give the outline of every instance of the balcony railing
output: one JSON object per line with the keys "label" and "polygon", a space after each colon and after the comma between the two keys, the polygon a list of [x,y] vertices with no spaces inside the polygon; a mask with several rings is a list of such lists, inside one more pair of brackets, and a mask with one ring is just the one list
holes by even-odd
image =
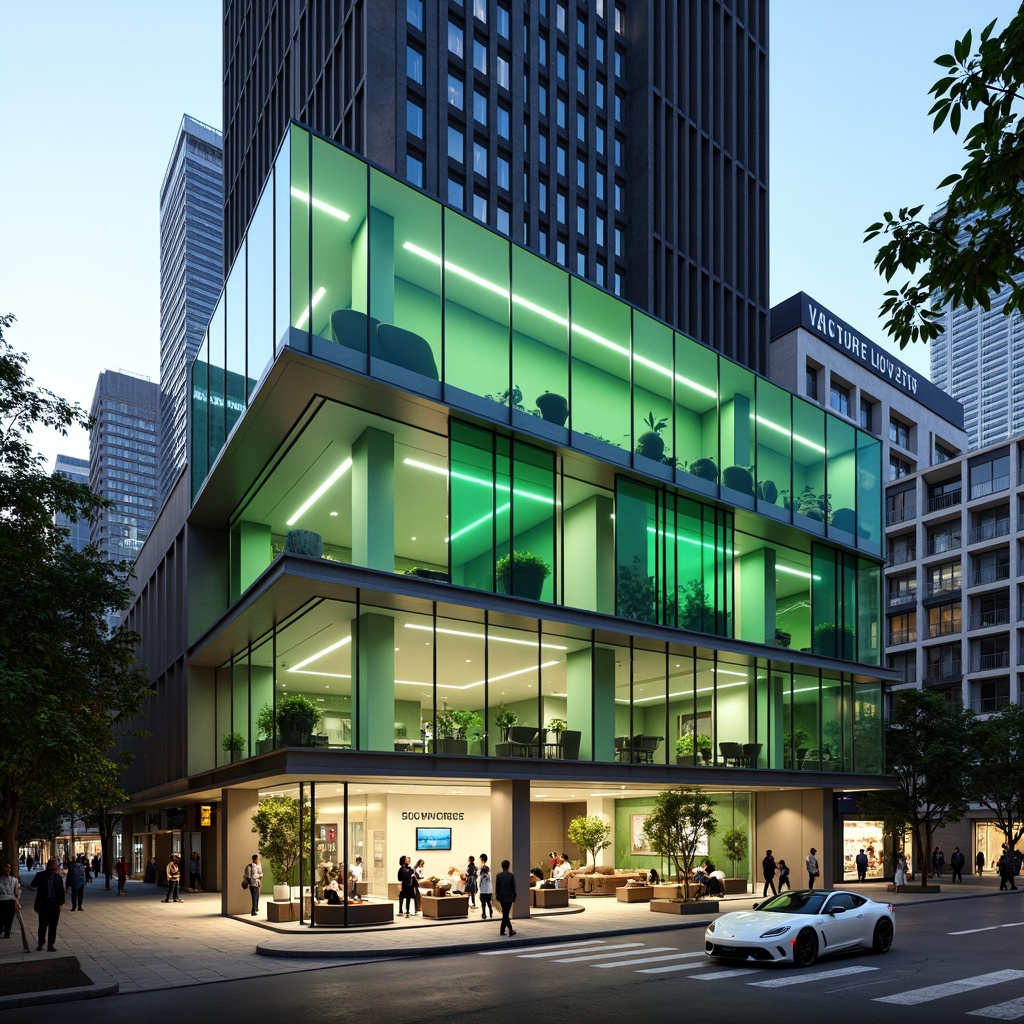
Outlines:
{"label": "balcony railing", "polygon": [[963,676],[961,661],[955,661],[926,666],[923,682],[925,686],[943,685],[961,681]]}
{"label": "balcony railing", "polygon": [[960,632],[961,627],[959,622],[942,622],[929,624],[929,638],[934,638]]}
{"label": "balcony railing", "polygon": [[927,548],[928,555],[940,554],[945,552],[957,550],[961,549],[961,538],[958,536],[941,535],[933,538],[928,541]]}
{"label": "balcony railing", "polygon": [[888,606],[891,608],[900,606],[917,604],[917,594],[916,589],[900,591],[889,594],[888,599]]}
{"label": "balcony railing", "polygon": [[970,620],[970,630],[981,629],[998,626],[1008,625],[1010,621],[1010,609],[1006,607],[991,610],[973,615]]}
{"label": "balcony railing", "polygon": [[902,667],[900,671],[901,679],[902,683],[917,683],[917,672],[916,665]]}
{"label": "balcony railing", "polygon": [[916,560],[916,547],[902,547],[890,551],[887,557],[886,564],[890,567],[901,565]]}
{"label": "balcony railing", "polygon": [[969,535],[969,543],[973,544],[1008,535],[1010,531],[1010,520],[1008,516],[1007,518],[985,523],[972,529]]}
{"label": "balcony railing", "polygon": [[938,579],[940,580],[931,580],[926,582],[925,590],[926,596],[931,596],[961,591],[961,579],[958,575],[957,577]]}
{"label": "balcony railing", "polygon": [[971,701],[971,707],[974,712],[980,714],[990,714],[996,712],[1010,703],[1009,696],[997,696],[995,697],[978,698]]}
{"label": "balcony railing", "polygon": [[1010,563],[1008,562],[1000,565],[992,566],[977,570],[971,573],[969,585],[973,587],[1009,579],[1010,571]]}
{"label": "balcony railing", "polygon": [[889,645],[896,645],[916,642],[917,636],[916,628],[904,630],[892,631],[889,634]]}
{"label": "balcony railing", "polygon": [[898,509],[891,509],[886,512],[886,525],[889,526],[897,524],[916,517],[917,513],[917,506],[914,504]]}
{"label": "balcony railing", "polygon": [[1010,476],[1007,474],[1003,476],[971,485],[970,491],[971,499],[975,499],[981,497],[1003,490],[1008,489],[1010,484]]}
{"label": "balcony railing", "polygon": [[1008,650],[1006,651],[1000,651],[988,654],[976,655],[971,658],[970,667],[970,672],[980,672],[1009,667],[1010,659],[1010,654]]}
{"label": "balcony railing", "polygon": [[927,499],[925,506],[925,512],[930,513],[944,509],[950,508],[960,503],[962,496],[962,490],[958,490]]}

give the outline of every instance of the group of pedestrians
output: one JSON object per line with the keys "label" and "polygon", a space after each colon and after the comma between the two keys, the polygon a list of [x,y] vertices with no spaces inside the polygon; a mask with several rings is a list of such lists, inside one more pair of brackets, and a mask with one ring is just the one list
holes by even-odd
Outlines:
{"label": "group of pedestrians", "polygon": [[[769,889],[774,896],[790,887],[790,869],[784,859],[775,860],[772,850],[768,849],[762,861],[762,871],[764,882],[763,896],[767,897]],[[776,875],[778,879],[778,886],[777,890],[775,883]]]}

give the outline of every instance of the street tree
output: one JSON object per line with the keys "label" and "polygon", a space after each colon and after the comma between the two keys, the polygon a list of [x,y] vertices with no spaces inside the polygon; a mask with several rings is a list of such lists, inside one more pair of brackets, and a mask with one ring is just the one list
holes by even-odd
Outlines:
{"label": "street tree", "polygon": [[294,884],[293,870],[300,856],[303,844],[311,829],[309,801],[301,805],[297,798],[286,796],[271,796],[260,800],[252,817],[253,823],[259,836],[258,851],[269,863],[273,871],[275,884]]}
{"label": "street tree", "polygon": [[975,725],[976,766],[972,778],[974,798],[991,812],[998,828],[1004,836],[1007,850],[1012,851],[1024,835],[1024,706],[1011,702],[986,719],[979,719]]}
{"label": "street tree", "polygon": [[568,825],[567,834],[569,840],[572,844],[590,854],[593,863],[596,867],[597,854],[611,845],[612,826],[601,818],[596,816],[579,816],[571,820]]}
{"label": "street tree", "polygon": [[995,299],[1005,315],[1024,312],[1024,194],[1020,186],[1024,176],[1024,60],[1024,5],[1000,34],[994,34],[995,20],[983,29],[975,52],[971,30],[954,44],[953,51],[935,59],[943,75],[931,88],[933,132],[946,127],[956,135],[970,122],[963,139],[966,160],[959,172],[948,174],[936,187],[950,190],[943,206],[935,214],[922,216],[923,206],[904,207],[866,228],[865,242],[885,237],[873,264],[887,282],[905,271],[911,278],[885,293],[880,312],[889,317],[884,328],[902,347],[919,340],[925,343],[942,333],[942,306],[947,301],[956,306],[989,308]]}
{"label": "street tree", "polygon": [[78,804],[80,784],[117,762],[110,754],[121,733],[139,734],[133,725],[151,692],[135,656],[138,634],[121,628],[108,631],[105,615],[111,609],[125,609],[130,596],[127,565],[104,561],[94,546],[77,553],[67,542],[67,532],[53,523],[58,511],[73,520],[94,518],[105,504],[84,485],[47,473],[42,456],[32,452],[32,432],[50,428],[64,435],[72,425],[89,426],[85,411],[35,384],[27,372],[27,357],[13,349],[3,334],[13,325],[13,315],[0,316],[0,692],[4,697],[0,719],[0,843],[3,857],[17,862],[20,819],[39,817],[49,808]]}
{"label": "street tree", "polygon": [[714,812],[714,805],[702,789],[681,787],[664,791],[656,798],[654,808],[645,816],[643,834],[646,845],[671,863],[676,875],[677,886],[683,885],[680,894],[685,901],[690,901],[690,878],[698,847],[707,843],[709,837],[717,831],[717,819]]}
{"label": "street tree", "polygon": [[882,818],[886,830],[897,836],[897,844],[908,829],[912,831],[914,849],[918,855],[922,884],[926,884],[934,833],[945,825],[959,821],[967,811],[973,767],[973,714],[958,701],[947,701],[942,695],[926,690],[907,690],[898,693],[886,731],[886,772],[894,776],[898,785],[896,789],[866,793],[858,799],[858,811],[867,816]]}

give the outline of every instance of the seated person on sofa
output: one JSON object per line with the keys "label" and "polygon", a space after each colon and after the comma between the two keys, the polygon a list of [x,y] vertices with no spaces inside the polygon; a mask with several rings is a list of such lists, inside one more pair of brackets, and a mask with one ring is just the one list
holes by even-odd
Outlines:
{"label": "seated person on sofa", "polygon": [[558,863],[552,868],[551,875],[551,879],[561,879],[567,877],[571,869],[567,859],[563,858],[559,858]]}
{"label": "seated person on sofa", "polygon": [[464,883],[464,877],[457,867],[452,866],[445,880],[450,886],[450,892],[453,894],[459,894],[463,893]]}
{"label": "seated person on sofa", "polygon": [[554,882],[544,879],[543,873],[540,868],[531,868],[531,887],[539,889],[551,889],[555,888]]}

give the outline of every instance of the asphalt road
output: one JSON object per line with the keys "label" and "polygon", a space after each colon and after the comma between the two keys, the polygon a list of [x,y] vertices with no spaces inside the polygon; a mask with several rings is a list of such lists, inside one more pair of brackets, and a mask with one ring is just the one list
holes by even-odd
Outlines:
{"label": "asphalt road", "polygon": [[507,950],[343,965],[315,971],[92,1000],[66,1007],[44,1006],[5,1013],[5,1021],[48,1022],[67,1012],[77,1023],[132,1024],[147,1020],[236,1021],[254,1024],[315,1020],[404,1023],[427,1021],[547,1024],[621,1020],[647,1024],[688,1021],[734,1024],[801,1021],[829,1024],[862,1024],[866,1020],[918,1024],[981,1019],[1024,1020],[1024,913],[1024,900],[1008,893],[1006,898],[962,900],[899,908],[895,943],[888,955],[852,954],[824,960],[808,969],[709,962],[703,955],[703,930],[680,931],[665,935],[636,934],[540,949],[510,946]]}

